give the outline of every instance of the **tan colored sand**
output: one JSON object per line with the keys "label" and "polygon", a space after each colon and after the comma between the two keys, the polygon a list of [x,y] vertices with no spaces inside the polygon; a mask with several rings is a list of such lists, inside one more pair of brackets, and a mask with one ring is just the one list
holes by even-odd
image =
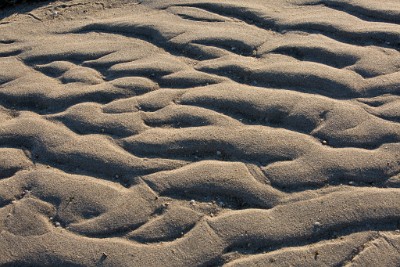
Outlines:
{"label": "tan colored sand", "polygon": [[72,0],[17,5],[0,11],[0,266],[400,266],[400,2],[396,0],[260,0],[242,1],[146,0],[142,1],[110,0]]}

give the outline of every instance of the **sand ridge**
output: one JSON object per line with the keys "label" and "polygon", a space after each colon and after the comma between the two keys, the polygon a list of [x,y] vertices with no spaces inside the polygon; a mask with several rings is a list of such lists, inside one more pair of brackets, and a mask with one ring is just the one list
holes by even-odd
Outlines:
{"label": "sand ridge", "polygon": [[250,1],[178,0],[156,1],[70,0],[20,6],[6,10],[0,21],[0,266],[378,266],[400,266],[400,2],[393,0],[377,1],[367,0],[286,0]]}

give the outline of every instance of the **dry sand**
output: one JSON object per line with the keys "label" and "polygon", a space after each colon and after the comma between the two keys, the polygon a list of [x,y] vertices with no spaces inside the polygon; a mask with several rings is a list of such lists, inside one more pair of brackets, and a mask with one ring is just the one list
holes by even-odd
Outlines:
{"label": "dry sand", "polygon": [[248,1],[226,0],[144,0],[140,2],[124,0],[73,0],[18,5],[0,11],[0,266],[400,266],[400,0],[258,0]]}

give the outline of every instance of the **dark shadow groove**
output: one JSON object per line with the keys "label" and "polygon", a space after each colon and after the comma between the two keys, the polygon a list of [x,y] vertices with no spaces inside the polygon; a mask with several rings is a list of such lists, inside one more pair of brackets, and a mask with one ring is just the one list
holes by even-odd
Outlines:
{"label": "dark shadow groove", "polygon": [[275,53],[289,56],[301,61],[305,61],[318,63],[322,64],[339,69],[341,69],[353,65],[357,62],[358,58],[356,56],[343,54],[336,54],[328,51],[321,48],[313,47],[307,47],[285,46],[281,46],[271,51],[270,53]]}
{"label": "dark shadow groove", "polygon": [[27,94],[23,96],[17,96],[9,95],[1,91],[1,86],[0,88],[0,105],[1,105],[8,109],[22,111],[31,111],[41,115],[48,115],[61,112],[74,105],[85,102],[94,102],[100,104],[107,104],[113,101],[123,98],[129,98],[137,95],[133,93],[129,93],[130,90],[124,90],[127,92],[111,92],[113,91],[105,92],[97,92],[99,91],[88,92],[83,95],[73,95],[55,98],[50,98],[39,94]]}
{"label": "dark shadow groove", "polygon": [[310,236],[306,236],[299,238],[291,239],[293,238],[287,238],[278,242],[271,242],[267,245],[256,241],[252,243],[250,239],[244,244],[237,243],[231,245],[225,249],[224,253],[228,253],[236,251],[242,254],[249,255],[267,253],[290,247],[299,247],[314,244],[318,242],[325,241],[360,232],[373,231],[393,231],[398,230],[399,222],[399,217],[394,215],[383,219],[378,219],[365,222],[355,222],[344,223],[340,225],[334,225],[322,232],[317,230]]}
{"label": "dark shadow groove", "polygon": [[[228,66],[217,69],[205,68],[197,70],[210,74],[212,74],[227,78],[238,83],[256,87],[281,90],[287,90],[310,94],[316,94],[339,100],[347,100],[362,97],[367,97],[366,95],[362,95],[354,90],[354,89],[342,84],[315,75],[311,77],[306,77],[301,80],[292,78],[288,80],[287,77],[290,74],[282,73],[255,73],[244,69]],[[308,85],[313,83],[313,87]],[[323,86],[325,82],[326,86]],[[376,95],[379,95],[377,91]]]}
{"label": "dark shadow groove", "polygon": [[349,32],[344,31],[330,25],[323,25],[311,23],[305,23],[292,26],[281,24],[274,19],[261,18],[259,14],[255,11],[247,10],[241,7],[229,6],[224,6],[223,4],[205,3],[193,3],[189,4],[179,4],[174,6],[192,7],[204,9],[206,11],[215,13],[219,15],[241,20],[249,24],[264,30],[268,30],[283,34],[290,30],[296,30],[308,33],[322,34],[328,37],[344,43],[361,46],[368,46],[372,45],[391,48],[398,50],[400,49],[400,38],[397,34],[381,32],[373,32],[369,34]]}
{"label": "dark shadow groove", "polygon": [[[344,12],[350,15],[358,18],[365,21],[372,22],[384,23],[388,23],[396,25],[400,24],[400,13],[396,13],[394,10],[392,13],[390,11],[388,12],[376,10],[372,10],[359,5],[352,5],[351,2],[344,2],[346,1],[336,2],[337,3],[331,1],[321,0],[320,4],[325,6],[329,8]],[[305,5],[318,5],[318,3],[313,3],[311,4],[302,4]]]}

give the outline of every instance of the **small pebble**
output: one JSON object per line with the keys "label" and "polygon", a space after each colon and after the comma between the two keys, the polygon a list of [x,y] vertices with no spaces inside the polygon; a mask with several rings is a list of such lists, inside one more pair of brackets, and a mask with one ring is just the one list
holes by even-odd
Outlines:
{"label": "small pebble", "polygon": [[193,205],[197,204],[196,203],[196,201],[192,199],[191,201],[190,199],[190,204]]}
{"label": "small pebble", "polygon": [[326,140],[322,140],[322,144],[325,145],[327,145],[328,144]]}
{"label": "small pebble", "polygon": [[314,255],[314,259],[317,260],[318,258],[319,252],[317,251],[315,251]]}
{"label": "small pebble", "polygon": [[102,252],[101,260],[104,261],[108,256],[105,252]]}
{"label": "small pebble", "polygon": [[56,227],[60,227],[61,226],[60,222],[56,222],[54,223]]}
{"label": "small pebble", "polygon": [[355,182],[351,181],[349,181],[348,184],[351,185],[355,185]]}
{"label": "small pebble", "polygon": [[315,228],[316,227],[320,227],[322,224],[321,223],[317,221],[317,222],[314,223]]}

